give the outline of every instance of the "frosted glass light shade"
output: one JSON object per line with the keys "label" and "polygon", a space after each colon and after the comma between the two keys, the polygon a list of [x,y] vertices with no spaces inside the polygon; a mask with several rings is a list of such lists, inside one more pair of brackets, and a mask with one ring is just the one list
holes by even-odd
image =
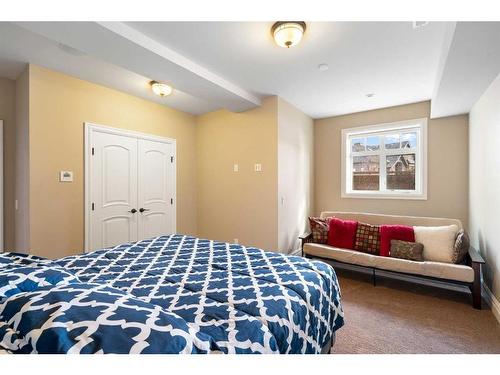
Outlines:
{"label": "frosted glass light shade", "polygon": [[277,22],[273,25],[272,29],[272,33],[275,41],[280,47],[289,48],[298,44],[301,40],[305,31],[306,27],[305,23],[301,21],[288,21],[284,22]]}
{"label": "frosted glass light shade", "polygon": [[166,84],[154,81],[151,84],[152,89],[155,94],[160,96],[162,97],[170,95],[172,93],[173,89],[172,87]]}

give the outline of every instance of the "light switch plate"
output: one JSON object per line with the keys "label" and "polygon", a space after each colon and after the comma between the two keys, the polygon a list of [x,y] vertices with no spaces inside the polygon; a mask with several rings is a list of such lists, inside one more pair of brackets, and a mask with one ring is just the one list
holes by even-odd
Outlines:
{"label": "light switch plate", "polygon": [[73,171],[60,171],[60,182],[73,182]]}
{"label": "light switch plate", "polygon": [[239,165],[238,164],[234,164],[233,169],[234,172],[238,172],[239,170]]}
{"label": "light switch plate", "polygon": [[262,170],[262,165],[260,163],[256,163],[255,165],[254,163],[254,171],[257,172],[261,172]]}

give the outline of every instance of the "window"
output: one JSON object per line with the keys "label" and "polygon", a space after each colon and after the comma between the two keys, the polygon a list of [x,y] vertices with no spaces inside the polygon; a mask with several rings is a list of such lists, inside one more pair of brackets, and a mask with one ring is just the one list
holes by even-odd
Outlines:
{"label": "window", "polygon": [[347,129],[342,129],[342,197],[372,198],[427,199],[426,173],[427,165],[427,119],[418,119],[408,121]]}

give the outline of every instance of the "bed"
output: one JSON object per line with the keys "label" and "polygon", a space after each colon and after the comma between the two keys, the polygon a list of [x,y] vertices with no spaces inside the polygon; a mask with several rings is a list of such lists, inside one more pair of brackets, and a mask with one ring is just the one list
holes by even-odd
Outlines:
{"label": "bed", "polygon": [[174,234],[54,260],[12,253],[0,254],[0,351],[11,353],[320,353],[330,348],[336,332],[344,323],[339,285],[333,268],[328,264],[295,256],[288,256],[255,248]]}

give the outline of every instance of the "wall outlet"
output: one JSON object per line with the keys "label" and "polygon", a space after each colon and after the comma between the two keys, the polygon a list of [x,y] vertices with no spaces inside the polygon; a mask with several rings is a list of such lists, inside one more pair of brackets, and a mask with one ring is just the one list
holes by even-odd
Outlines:
{"label": "wall outlet", "polygon": [[262,165],[260,163],[256,163],[255,165],[254,163],[254,171],[257,172],[261,172],[262,170]]}
{"label": "wall outlet", "polygon": [[236,244],[240,243],[239,242],[238,238],[234,238],[233,242]]}
{"label": "wall outlet", "polygon": [[233,169],[234,172],[239,172],[239,165],[238,164],[234,164]]}

